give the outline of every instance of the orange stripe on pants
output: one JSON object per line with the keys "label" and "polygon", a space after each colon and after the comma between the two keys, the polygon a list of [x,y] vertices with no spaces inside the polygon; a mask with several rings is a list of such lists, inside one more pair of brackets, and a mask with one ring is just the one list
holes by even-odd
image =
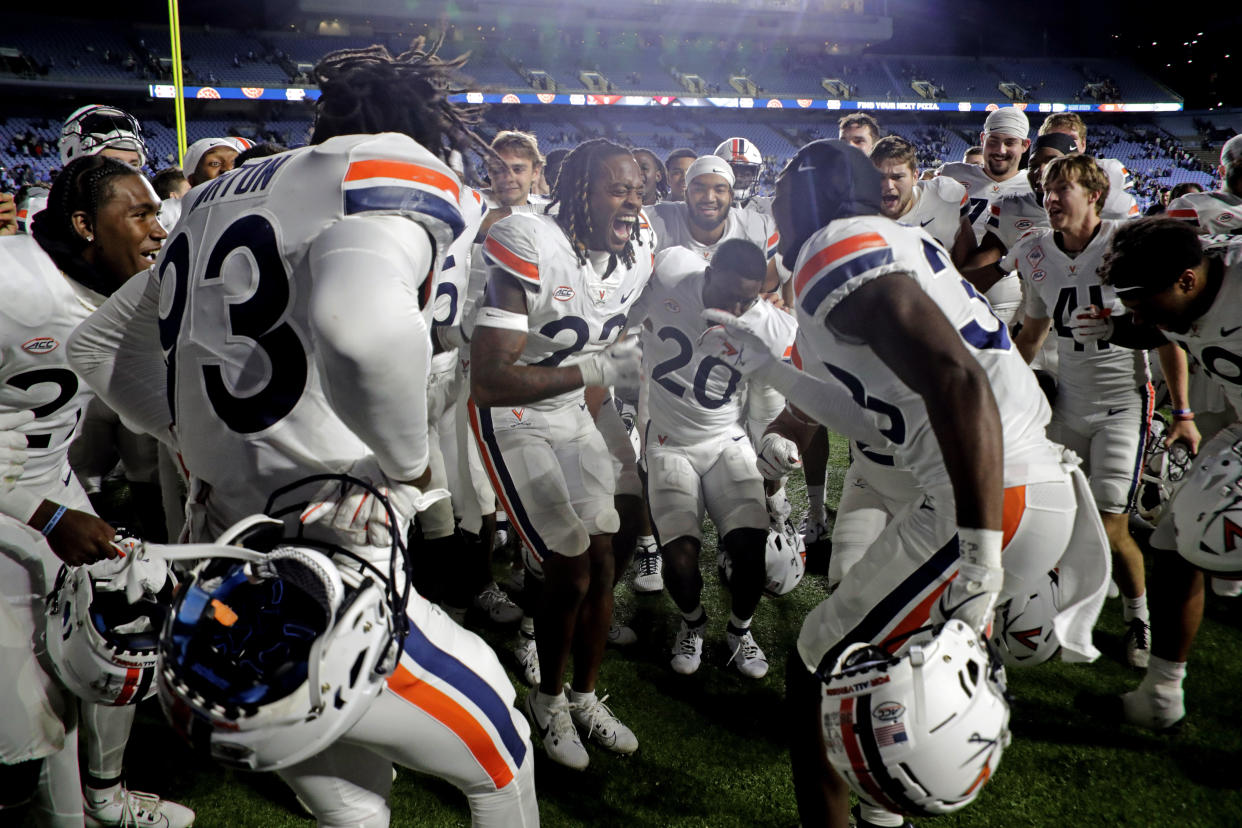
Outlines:
{"label": "orange stripe on pants", "polygon": [[388,687],[399,696],[425,712],[452,731],[467,747],[492,780],[498,790],[513,781],[514,776],[489,733],[481,726],[474,716],[453,699],[438,689],[418,678],[400,663],[387,681]]}
{"label": "orange stripe on pants", "polygon": [[1025,512],[1026,500],[1026,485],[1005,488],[1004,492],[1002,528],[1003,532],[1002,549],[1006,548],[1017,531]]}

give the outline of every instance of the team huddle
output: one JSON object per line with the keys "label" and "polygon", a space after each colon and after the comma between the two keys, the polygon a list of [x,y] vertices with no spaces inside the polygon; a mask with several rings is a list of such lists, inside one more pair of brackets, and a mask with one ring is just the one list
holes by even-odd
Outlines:
{"label": "team huddle", "polygon": [[[716,527],[718,575],[728,591],[727,668],[753,680],[768,673],[767,646],[792,646],[785,677],[794,790],[803,825],[895,826],[967,806],[995,771],[1010,740],[1004,669],[1098,658],[1091,635],[1111,587],[1122,595],[1127,661],[1146,675],[1117,705],[1127,721],[1161,731],[1185,718],[1182,687],[1209,576],[1223,594],[1242,580],[1242,240],[1231,233],[1242,194],[1242,136],[1221,150],[1222,190],[1175,199],[1166,218],[1140,219],[1120,163],[1086,156],[1086,128],[1075,114],[1048,115],[1033,141],[1023,110],[990,112],[980,135],[981,159],[921,176],[915,146],[861,114],[840,119],[840,139],[805,144],[777,175],[773,196],[758,195],[762,159],[747,138],[730,138],[708,155],[678,149],[666,160],[598,138],[545,160],[533,135],[509,131],[481,140],[479,108],[448,102],[457,67],[418,46],[395,58],[381,47],[328,54],[313,71],[322,92],[309,147],[277,151],[226,138],[198,141],[185,156],[186,193],[163,201],[140,170],[146,155],[136,121],[114,107],[88,106],[69,117],[60,146],[65,167],[40,203],[0,207],[0,567],[4,713],[0,727],[0,810],[23,807],[44,825],[193,825],[192,809],[124,786],[123,759],[138,702],[157,694],[169,722],[193,747],[229,767],[277,773],[320,826],[388,826],[394,764],[436,775],[462,790],[475,826],[538,826],[534,747],[571,769],[638,750],[643,735],[624,724],[630,700],[596,694],[605,649],[637,638],[614,612],[614,592],[633,563],[635,592],[668,592],[681,618],[668,665],[681,676],[699,671],[711,625],[702,601],[703,519]],[[128,475],[143,466],[164,491],[171,544],[129,537],[95,515],[87,458],[117,443]],[[760,601],[786,595],[803,579],[807,546],[831,539],[827,597],[806,616],[796,641],[780,642],[751,625]],[[521,703],[496,651],[463,623],[469,606],[517,629],[510,658],[530,687]],[[850,464],[835,522],[823,502],[829,431],[850,441]],[[493,580],[492,552],[511,533],[522,561],[507,592]],[[811,508],[798,529],[784,484],[802,468]],[[1159,568],[1151,614],[1138,532]],[[467,186],[475,157],[488,172],[489,187]]]}

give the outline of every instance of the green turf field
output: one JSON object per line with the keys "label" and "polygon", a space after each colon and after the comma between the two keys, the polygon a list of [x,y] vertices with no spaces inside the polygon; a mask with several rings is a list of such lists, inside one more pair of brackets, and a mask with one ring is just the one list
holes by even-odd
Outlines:
{"label": "green turf field", "polygon": [[[823,576],[809,575],[790,596],[762,603],[753,627],[772,664],[767,677],[757,683],[725,670],[724,626],[727,614],[716,584],[713,537],[704,556],[705,600],[711,619],[702,668],[692,677],[677,676],[667,664],[678,620],[667,596],[634,596],[625,584],[618,588],[618,618],[627,619],[641,637],[638,644],[606,655],[599,692],[641,740],[638,753],[623,759],[591,746],[591,767],[581,774],[553,764],[537,749],[537,782],[544,826],[796,826],[798,822],[780,728],[785,654],[806,612],[825,596]],[[1161,737],[1084,714],[1077,700],[1085,694],[1114,694],[1134,687],[1142,674],[1123,666],[1120,602],[1107,602],[1095,639],[1105,656],[1093,665],[1052,664],[1009,673],[1013,739],[997,775],[974,804],[956,815],[918,821],[929,826],[1240,826],[1242,819],[1242,601],[1211,596],[1187,682],[1188,723],[1178,735]],[[193,756],[164,724],[154,699],[143,707],[128,752],[130,786],[156,792],[197,809],[199,826],[307,826],[312,824],[277,777],[229,772]],[[447,784],[401,769],[392,796],[393,826],[468,826],[464,797]],[[509,653],[512,631],[484,628],[483,634],[498,650],[522,698],[525,693]],[[844,441],[834,439],[829,504],[836,503],[844,468]],[[806,502],[800,479],[790,486],[796,515]]]}

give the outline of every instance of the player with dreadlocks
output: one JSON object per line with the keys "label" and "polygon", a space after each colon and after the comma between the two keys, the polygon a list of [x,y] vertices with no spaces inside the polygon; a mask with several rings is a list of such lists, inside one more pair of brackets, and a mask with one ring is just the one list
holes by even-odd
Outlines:
{"label": "player with dreadlocks", "polygon": [[[581,144],[565,158],[553,190],[552,215],[515,214],[493,225],[482,247],[490,269],[486,295],[476,319],[472,347],[470,423],[499,499],[521,539],[530,579],[543,579],[542,596],[536,611],[538,665],[538,684],[524,702],[552,760],[580,770],[590,761],[576,728],[615,752],[632,753],[638,740],[596,696],[595,686],[611,621],[615,565],[612,536],[620,527],[608,449],[589,413],[584,389],[637,382],[640,362],[635,341],[621,338],[629,311],[651,275],[652,255],[643,249],[642,174],[630,150],[599,138]],[[567,698],[562,682],[572,648],[575,667]]]}
{"label": "player with dreadlocks", "polygon": [[[395,58],[381,47],[330,53],[314,69],[322,92],[311,146],[253,161],[191,191],[180,223],[145,283],[119,293],[81,328],[69,349],[92,383],[126,421],[175,442],[192,477],[190,540],[209,540],[243,517],[263,511],[271,492],[312,474],[346,472],[385,492],[399,524],[391,527],[385,507],[360,488],[336,483],[300,491],[308,508],[285,518],[290,527],[387,569],[393,532],[403,537],[413,518],[445,493],[429,489],[428,386],[431,298],[449,249],[463,233],[472,239],[476,200],[447,161],[485,146],[471,131],[479,110],[451,104],[459,61],[442,61],[420,43]],[[490,646],[413,592],[405,608],[408,634],[386,683],[345,737],[311,758],[278,771],[322,826],[387,826],[393,763],[446,779],[466,793],[475,826],[531,826],[539,824],[528,724],[513,707],[514,690]]]}

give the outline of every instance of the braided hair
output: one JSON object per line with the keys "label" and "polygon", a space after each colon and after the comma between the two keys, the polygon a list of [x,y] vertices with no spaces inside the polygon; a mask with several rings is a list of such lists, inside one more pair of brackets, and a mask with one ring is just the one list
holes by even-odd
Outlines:
{"label": "braided hair", "polygon": [[[581,266],[588,262],[588,243],[595,231],[590,214],[590,201],[591,187],[600,165],[605,159],[619,155],[633,156],[628,148],[601,138],[587,140],[574,148],[562,161],[552,191],[552,199],[545,211],[551,215],[555,207],[560,206],[555,219],[565,233]],[[636,261],[634,247],[635,239],[631,238],[620,254],[622,262],[628,267],[633,266]]]}
{"label": "braided hair", "polygon": [[48,198],[47,207],[33,219],[33,237],[63,273],[91,290],[106,296],[111,294],[118,285],[110,275],[101,273],[83,257],[89,243],[74,229],[73,214],[84,211],[93,227],[100,207],[111,198],[114,180],[122,176],[141,175],[140,171],[121,161],[101,155],[81,156],[70,162],[54,180]]}
{"label": "braided hair", "polygon": [[489,145],[471,130],[481,121],[484,106],[450,103],[449,95],[465,92],[463,79],[457,73],[469,55],[446,61],[436,56],[440,41],[425,50],[425,39],[420,37],[413,42],[410,49],[393,58],[385,46],[376,45],[361,49],[332,51],[322,58],[312,72],[321,91],[311,141],[314,145],[340,135],[396,132],[406,134],[447,163],[454,150],[464,154],[471,149],[487,158],[493,157]]}

